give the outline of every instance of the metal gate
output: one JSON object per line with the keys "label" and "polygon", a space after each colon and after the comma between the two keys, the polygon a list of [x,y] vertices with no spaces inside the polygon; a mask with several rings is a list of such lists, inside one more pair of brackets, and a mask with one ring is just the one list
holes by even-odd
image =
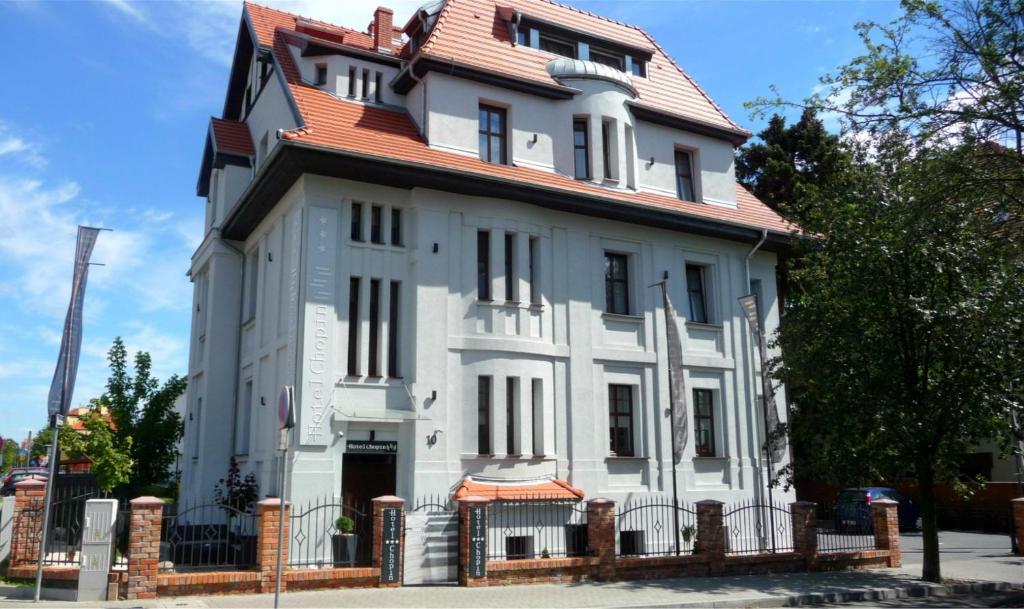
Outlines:
{"label": "metal gate", "polygon": [[458,514],[453,504],[445,498],[431,498],[421,499],[405,516],[405,540],[403,585],[443,585],[457,583],[458,573]]}

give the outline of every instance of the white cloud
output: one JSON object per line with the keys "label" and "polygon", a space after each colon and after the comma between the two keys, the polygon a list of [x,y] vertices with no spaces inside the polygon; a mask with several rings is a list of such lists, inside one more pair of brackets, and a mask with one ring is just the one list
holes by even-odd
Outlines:
{"label": "white cloud", "polygon": [[125,15],[144,23],[148,23],[148,19],[146,17],[138,7],[136,3],[131,2],[128,0],[104,0],[105,3]]}

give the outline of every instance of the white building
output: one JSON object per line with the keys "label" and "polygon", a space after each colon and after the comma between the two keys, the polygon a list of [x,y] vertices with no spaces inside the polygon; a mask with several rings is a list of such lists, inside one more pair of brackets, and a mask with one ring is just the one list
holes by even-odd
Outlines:
{"label": "white building", "polygon": [[[207,498],[234,454],[244,471],[257,474],[262,494],[276,494],[277,396],[284,384],[296,387],[297,423],[288,464],[290,498],[300,502],[324,494],[355,502],[390,493],[410,498],[451,492],[466,478],[518,482],[553,477],[594,496],[617,499],[673,492],[665,321],[658,283],[665,276],[683,336],[690,439],[677,466],[680,500],[759,498],[764,485],[762,414],[753,343],[736,298],[759,293],[769,333],[778,323],[775,264],[792,227],[735,182],[732,151],[747,137],[643,30],[543,0],[449,0],[425,7],[396,28],[387,9],[378,9],[366,33],[250,4],[244,9],[222,118],[211,121],[197,190],[207,200],[206,237],[191,261],[195,288],[182,490],[185,497]],[[776,406],[784,419],[784,396],[779,391]]]}

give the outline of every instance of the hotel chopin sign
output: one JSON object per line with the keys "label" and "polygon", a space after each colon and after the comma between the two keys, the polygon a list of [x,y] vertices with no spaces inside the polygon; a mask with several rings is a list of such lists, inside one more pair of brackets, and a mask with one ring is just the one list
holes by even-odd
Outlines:
{"label": "hotel chopin sign", "polygon": [[332,344],[332,319],[335,302],[335,280],[337,217],[337,209],[314,207],[310,208],[307,232],[306,298],[304,324],[304,390],[301,395],[300,443],[304,445],[326,446],[330,443],[329,423],[330,417],[329,406],[333,392],[331,348]]}

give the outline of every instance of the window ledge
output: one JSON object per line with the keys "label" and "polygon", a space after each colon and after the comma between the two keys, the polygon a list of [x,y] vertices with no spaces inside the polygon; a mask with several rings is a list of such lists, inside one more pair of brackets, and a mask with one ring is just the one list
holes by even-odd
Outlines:
{"label": "window ledge", "polygon": [[644,316],[627,314],[621,314],[606,312],[602,312],[602,318],[619,321],[633,322],[641,325],[644,321]]}
{"label": "window ledge", "polygon": [[725,456],[694,456],[692,461],[707,462],[725,462],[729,461],[729,457]]}
{"label": "window ledge", "polygon": [[723,324],[717,323],[696,322],[692,321],[686,321],[685,324],[688,327],[700,328],[716,330],[723,330],[724,328]]}
{"label": "window ledge", "polygon": [[645,456],[629,456],[609,455],[605,457],[605,461],[649,461],[649,457]]}

